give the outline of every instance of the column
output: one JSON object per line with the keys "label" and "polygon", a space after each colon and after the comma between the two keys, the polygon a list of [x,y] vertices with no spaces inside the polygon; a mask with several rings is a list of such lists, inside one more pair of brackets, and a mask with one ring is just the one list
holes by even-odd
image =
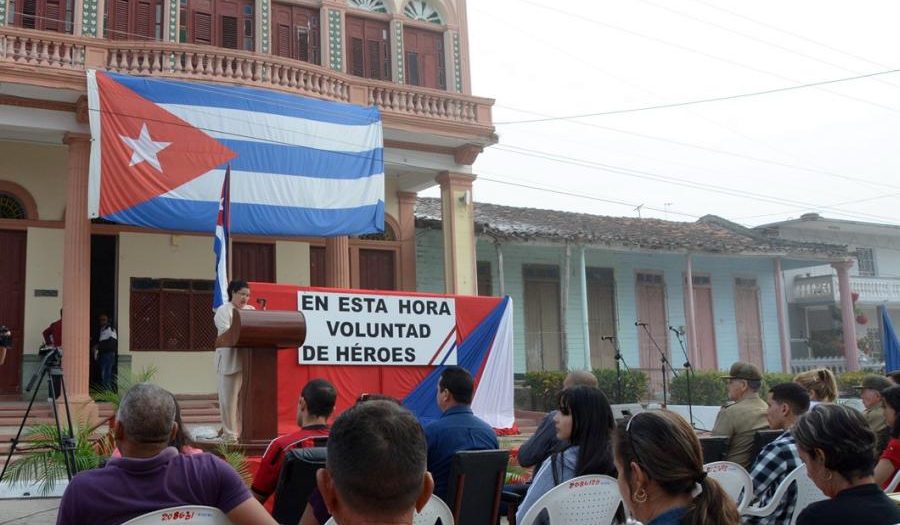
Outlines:
{"label": "column", "polygon": [[834,262],[830,265],[837,270],[843,331],[843,339],[848,371],[854,371],[859,370],[859,360],[856,335],[854,311],[850,283],[849,270],[854,265],[853,261],[842,261],[838,262]]}
{"label": "column", "polygon": [[783,274],[780,257],[773,258],[773,266],[775,285],[776,312],[777,314],[780,340],[780,346],[782,361],[782,371],[786,373],[791,373],[791,362],[792,358],[789,337],[789,328],[787,319],[786,304],[786,297],[784,289]]}
{"label": "column", "polygon": [[325,256],[326,262],[326,286],[337,288],[350,288],[351,284],[350,277],[349,244],[348,236],[328,237],[325,244],[326,252]]}
{"label": "column", "polygon": [[691,359],[691,365],[695,367],[699,365],[699,348],[696,342],[696,323],[694,293],[693,285],[692,258],[689,253],[686,257],[686,264],[685,279],[686,283],[685,288],[686,299],[685,303],[687,308],[685,315],[687,327],[688,353]]}
{"label": "column", "polygon": [[417,195],[412,192],[397,192],[399,209],[398,214],[399,226],[398,239],[401,243],[400,252],[400,271],[401,279],[400,286],[402,290],[413,291],[417,290],[416,271],[415,217],[414,212]]}
{"label": "column", "polygon": [[476,261],[474,226],[474,209],[472,198],[472,182],[476,179],[474,175],[444,171],[436,179],[441,188],[442,212],[442,222],[444,253],[445,291],[448,294],[476,295]]}
{"label": "column", "polygon": [[89,395],[90,347],[90,264],[91,230],[87,207],[90,148],[90,139],[88,135],[66,134],[63,142],[68,145],[66,199],[64,241],[63,298],[63,328],[62,343],[64,354],[63,360],[64,380],[74,421],[82,421],[91,425],[96,414],[96,407]]}
{"label": "column", "polygon": [[584,348],[584,361],[586,370],[592,370],[591,350],[590,341],[589,312],[589,307],[587,287],[586,260],[586,247],[582,245],[580,253],[580,288],[583,332]]}

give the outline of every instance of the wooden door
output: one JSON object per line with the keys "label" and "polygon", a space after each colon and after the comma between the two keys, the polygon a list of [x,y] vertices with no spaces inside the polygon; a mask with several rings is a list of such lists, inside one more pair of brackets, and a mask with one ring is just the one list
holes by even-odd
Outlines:
{"label": "wooden door", "polygon": [[552,370],[559,370],[563,367],[561,335],[559,268],[554,266],[525,266],[524,271],[524,299],[526,358],[526,366],[529,371]]}
{"label": "wooden door", "polygon": [[251,282],[275,282],[275,244],[232,242],[232,269],[231,274],[233,279],[239,279]]}
{"label": "wooden door", "polygon": [[607,336],[616,337],[616,326],[614,284],[614,278],[612,269],[588,268],[587,273],[588,316],[590,336],[591,368],[615,368],[615,349],[614,342],[601,339]]}
{"label": "wooden door", "polygon": [[662,275],[645,273],[637,274],[636,296],[637,322],[647,323],[646,331],[642,326],[636,327],[638,331],[640,360],[640,367],[647,371],[652,387],[656,390],[661,389],[662,376],[661,371],[661,357],[656,345],[671,359],[668,346],[666,306],[665,301],[665,286]]}
{"label": "wooden door", "polygon": [[278,3],[272,3],[272,44],[273,54],[284,57],[320,65],[320,37],[319,10],[301,6]]}
{"label": "wooden door", "polygon": [[162,18],[163,0],[110,0],[107,4],[107,16],[106,27],[108,39],[116,40],[160,40],[162,36]]}
{"label": "wooden door", "polygon": [[252,0],[187,0],[187,4],[182,3],[181,18],[181,27],[182,40],[191,43],[252,51],[254,46],[253,29],[254,4]]}
{"label": "wooden door", "polygon": [[358,17],[346,16],[347,36],[347,55],[348,59],[347,72],[355,76],[379,80],[392,80],[391,70],[389,36],[389,26],[387,22]]}
{"label": "wooden door", "polygon": [[744,279],[738,278],[736,282],[735,293],[735,309],[739,354],[741,360],[755,364],[764,370],[759,297],[759,292],[755,279]]}
{"label": "wooden door", "polygon": [[359,271],[359,288],[371,290],[396,290],[395,259],[395,252],[387,250],[364,249],[360,249],[358,257]]}
{"label": "wooden door", "polygon": [[326,286],[326,248],[323,246],[310,246],[309,252],[310,262],[310,286],[321,287]]}
{"label": "wooden door", "polygon": [[446,89],[446,75],[443,33],[408,27],[404,27],[404,43],[406,80],[407,84],[437,89]]}
{"label": "wooden door", "polygon": [[10,4],[10,19],[9,24],[18,27],[64,33],[71,33],[73,16],[74,0],[21,0]]}
{"label": "wooden door", "polygon": [[0,258],[0,293],[0,325],[6,325],[13,333],[13,347],[7,351],[6,361],[0,368],[0,394],[15,394],[20,392],[21,383],[24,319],[26,264],[26,243],[27,235],[25,231],[10,231],[0,230],[0,244],[3,248]]}
{"label": "wooden door", "polygon": [[714,370],[718,368],[715,336],[712,291],[708,277],[696,277],[693,290],[695,323],[698,358],[699,363],[693,363],[694,367],[701,370]]}

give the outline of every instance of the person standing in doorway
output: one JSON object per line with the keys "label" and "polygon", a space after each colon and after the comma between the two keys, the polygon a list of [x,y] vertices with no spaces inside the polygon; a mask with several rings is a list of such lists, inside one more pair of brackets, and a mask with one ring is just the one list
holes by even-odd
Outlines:
{"label": "person standing in doorway", "polygon": [[93,348],[94,357],[98,364],[100,375],[100,384],[103,389],[110,390],[114,390],[114,376],[117,360],[117,331],[111,326],[108,314],[100,314],[98,317],[98,325],[97,340]]}
{"label": "person standing in doorway", "polygon": [[[215,363],[218,376],[218,395],[220,412],[222,423],[220,434],[225,441],[237,441],[240,434],[241,412],[239,398],[242,382],[242,357],[238,348],[221,347],[215,349]],[[242,280],[234,280],[230,282],[227,290],[229,301],[218,308],[215,313],[214,320],[218,335],[225,333],[231,326],[233,315],[235,309],[255,309],[249,304],[250,290],[248,283]]]}

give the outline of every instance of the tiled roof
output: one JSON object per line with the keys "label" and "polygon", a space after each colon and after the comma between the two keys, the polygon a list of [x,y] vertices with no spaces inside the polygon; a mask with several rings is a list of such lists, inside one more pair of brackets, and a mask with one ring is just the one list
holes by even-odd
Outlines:
{"label": "tiled roof", "polygon": [[[514,207],[485,203],[475,203],[475,231],[502,240],[535,241],[567,241],[616,249],[636,249],[682,252],[725,254],[781,254],[787,256],[818,259],[847,258],[848,254],[846,246],[792,241],[764,236],[758,232],[714,215],[707,215],[695,222],[678,222],[661,220],[603,216],[543,209]],[[415,214],[417,227],[441,228],[441,199],[431,198],[418,198]]]}

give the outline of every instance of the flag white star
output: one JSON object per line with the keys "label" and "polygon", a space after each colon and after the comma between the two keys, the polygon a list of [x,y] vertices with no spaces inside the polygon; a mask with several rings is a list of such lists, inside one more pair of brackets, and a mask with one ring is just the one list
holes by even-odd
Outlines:
{"label": "flag white star", "polygon": [[146,123],[143,123],[139,138],[131,138],[120,134],[121,139],[132,151],[130,166],[134,166],[142,162],[147,162],[162,174],[162,169],[157,156],[159,152],[169,146],[172,142],[165,142],[153,141],[149,133]]}

